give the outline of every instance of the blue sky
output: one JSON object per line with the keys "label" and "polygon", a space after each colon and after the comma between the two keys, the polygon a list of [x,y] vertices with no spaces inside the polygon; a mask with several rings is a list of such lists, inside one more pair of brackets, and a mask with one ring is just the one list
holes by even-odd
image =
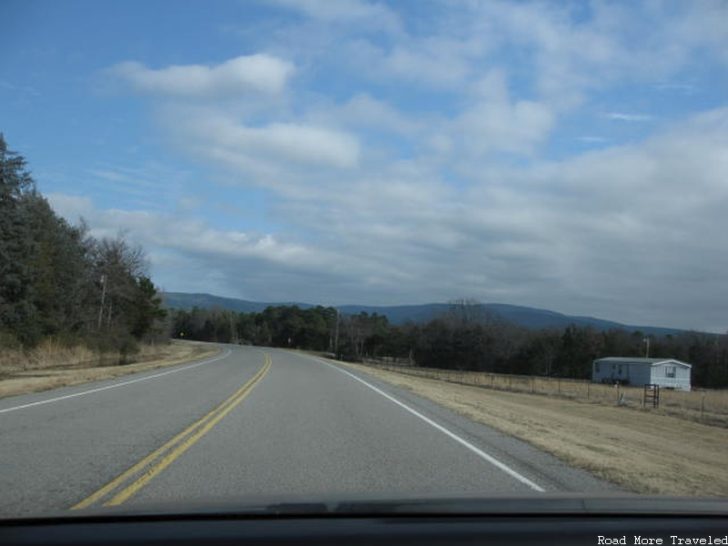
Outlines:
{"label": "blue sky", "polygon": [[0,127],[11,147],[27,156],[38,184],[58,212],[73,222],[85,217],[96,236],[112,236],[120,232],[146,248],[154,281],[166,290],[206,292],[255,300],[377,304],[423,303],[464,297],[533,306],[636,323],[725,331],[728,326],[728,214],[728,4],[724,2],[368,2],[361,0],[198,2],[6,2],[0,8],[4,22],[0,68]]}

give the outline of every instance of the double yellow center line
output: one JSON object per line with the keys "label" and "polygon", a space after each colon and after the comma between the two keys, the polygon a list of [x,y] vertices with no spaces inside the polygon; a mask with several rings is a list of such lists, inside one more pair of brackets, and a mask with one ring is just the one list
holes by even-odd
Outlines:
{"label": "double yellow center line", "polygon": [[103,506],[118,506],[130,498],[164,470],[213,428],[229,413],[242,402],[267,373],[271,365],[271,357],[265,353],[264,364],[254,377],[247,382],[232,395],[211,411],[160,447],[151,453],[94,493],[71,508],[73,510],[86,508],[105,499]]}

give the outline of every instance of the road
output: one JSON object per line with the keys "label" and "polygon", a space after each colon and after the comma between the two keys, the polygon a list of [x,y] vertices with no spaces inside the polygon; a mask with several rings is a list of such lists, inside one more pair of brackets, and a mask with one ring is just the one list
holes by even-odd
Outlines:
{"label": "road", "polygon": [[261,499],[276,500],[439,497],[450,496],[533,495],[557,492],[604,492],[610,486],[526,444],[402,390],[350,369],[299,352],[224,345],[222,354],[207,360],[100,382],[0,400],[0,518],[117,506],[142,510],[146,506],[224,503],[251,504]]}

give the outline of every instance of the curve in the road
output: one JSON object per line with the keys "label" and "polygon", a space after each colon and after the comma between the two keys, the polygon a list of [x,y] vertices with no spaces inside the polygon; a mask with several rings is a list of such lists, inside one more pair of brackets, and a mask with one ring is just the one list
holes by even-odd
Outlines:
{"label": "curve in the road", "polygon": [[126,501],[139,491],[213,428],[228,414],[240,404],[263,378],[267,373],[272,363],[269,355],[265,353],[265,362],[256,375],[242,386],[232,395],[207,414],[97,491],[71,508],[73,510],[88,508],[102,499],[113,495],[110,499],[103,503],[104,506],[118,506]]}

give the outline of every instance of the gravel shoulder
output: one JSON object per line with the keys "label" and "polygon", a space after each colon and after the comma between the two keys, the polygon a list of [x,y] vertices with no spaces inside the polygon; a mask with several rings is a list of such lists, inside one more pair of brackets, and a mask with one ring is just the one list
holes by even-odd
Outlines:
{"label": "gravel shoulder", "polygon": [[728,496],[728,472],[725,465],[728,452],[728,430],[664,415],[631,409],[578,402],[545,396],[499,391],[407,375],[363,365],[344,364],[349,367],[413,392],[472,419],[530,443],[572,465],[637,493],[710,496]]}

